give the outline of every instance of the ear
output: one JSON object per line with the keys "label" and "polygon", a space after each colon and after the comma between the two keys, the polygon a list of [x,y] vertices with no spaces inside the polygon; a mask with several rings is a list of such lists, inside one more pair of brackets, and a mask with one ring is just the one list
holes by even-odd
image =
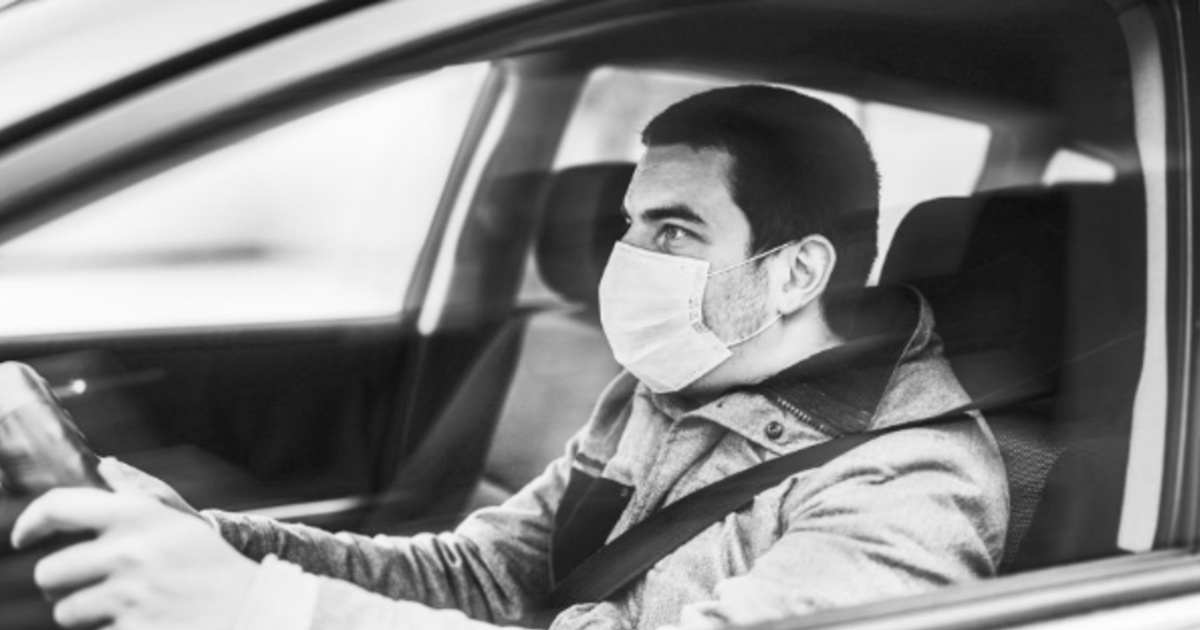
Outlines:
{"label": "ear", "polygon": [[820,235],[811,235],[795,244],[784,249],[782,258],[786,263],[783,281],[779,288],[777,305],[780,313],[786,317],[801,310],[811,304],[816,304],[825,291],[837,259],[836,251],[828,239]]}

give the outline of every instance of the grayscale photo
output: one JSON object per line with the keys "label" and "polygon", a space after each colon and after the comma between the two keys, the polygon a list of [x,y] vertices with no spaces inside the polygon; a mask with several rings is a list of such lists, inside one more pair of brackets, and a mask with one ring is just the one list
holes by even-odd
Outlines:
{"label": "grayscale photo", "polygon": [[1197,350],[1200,212],[1200,4],[1182,0],[0,0],[0,630],[1200,630],[1200,360]]}

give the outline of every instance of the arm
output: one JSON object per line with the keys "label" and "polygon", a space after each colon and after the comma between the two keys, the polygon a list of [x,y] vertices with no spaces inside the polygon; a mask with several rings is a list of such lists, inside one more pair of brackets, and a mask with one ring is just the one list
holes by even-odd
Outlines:
{"label": "arm", "polygon": [[[234,543],[266,555],[236,630],[249,630],[269,626],[287,630],[396,630],[404,628],[482,630],[496,627],[483,620],[502,623],[529,623],[540,612],[539,603],[549,589],[547,573],[511,559],[518,557],[536,558],[537,566],[547,566],[554,505],[545,505],[545,496],[561,494],[563,482],[544,483],[548,474],[554,479],[566,479],[569,459],[562,459],[502,507],[478,511],[452,534],[424,535],[409,539],[331,534],[303,526],[285,525],[265,519],[213,513]],[[579,607],[568,612],[588,612],[555,619],[555,629],[626,630],[632,628],[626,614],[611,602]],[[297,593],[313,593],[314,609],[304,616],[312,625],[279,626],[295,606]],[[274,551],[283,551],[291,562],[302,562],[318,578],[274,557]],[[510,525],[515,518],[526,526],[514,534]],[[476,547],[474,540],[489,539],[490,545]],[[535,514],[546,518],[528,519]]]}
{"label": "arm", "polygon": [[100,472],[112,487],[123,493],[149,497],[179,512],[199,518],[218,530],[227,543],[256,563],[271,555],[313,574],[348,581],[364,589],[395,599],[409,599],[444,608],[458,608],[482,619],[515,619],[548,591],[548,577],[541,568],[548,566],[548,547],[555,510],[566,483],[577,440],[570,441],[565,456],[554,462],[536,479],[501,507],[482,510],[472,515],[453,533],[425,534],[410,538],[333,533],[299,524],[286,524],[272,519],[212,510],[196,512],[167,483],[110,457],[101,461]]}
{"label": "arm", "polygon": [[[364,538],[250,518],[237,524],[241,517],[217,514],[207,518],[188,507],[167,484],[110,459],[102,471],[117,493],[78,488],[52,491],[28,506],[13,530],[14,545],[21,549],[63,533],[91,533],[95,539],[70,546],[39,561],[35,581],[54,605],[55,617],[65,627],[121,626],[155,619],[155,625],[202,630],[254,630],[265,627],[293,630],[400,628],[490,628],[458,611],[436,610],[442,605],[460,606],[478,618],[514,620],[530,616],[546,592],[550,528],[580,441],[593,438],[586,427],[569,444],[565,455],[502,507],[477,512],[452,534],[412,538]],[[315,569],[379,588],[394,597],[425,597],[431,605],[390,599],[343,580],[303,573],[299,566],[271,557],[275,553],[307,562]],[[265,560],[257,565],[239,551],[251,548]],[[230,533],[237,550],[214,530],[213,524]]]}
{"label": "arm", "polygon": [[452,533],[408,538],[366,537],[349,534],[333,534],[301,526],[281,524],[272,520],[208,512],[230,544],[252,558],[259,559],[271,554],[301,566],[305,571],[335,580],[322,579],[318,621],[325,616],[336,618],[334,610],[351,611],[350,602],[368,594],[364,590],[391,598],[410,600],[438,608],[457,608],[476,618],[511,622],[544,612],[538,609],[549,589],[549,548],[556,511],[567,484],[577,452],[609,441],[623,429],[623,423],[609,418],[622,417],[636,380],[618,377],[602,396],[594,416],[568,443],[564,456],[554,462],[537,478],[501,507],[479,510]]}
{"label": "arm", "polygon": [[[316,575],[345,581],[388,598],[420,602],[436,608],[456,608],[477,619],[517,621],[530,612],[548,590],[548,553],[554,513],[569,473],[570,459],[562,458],[549,466],[546,471],[503,505],[475,512],[453,532],[406,537],[364,536],[344,532],[336,534],[301,525],[279,523],[270,519],[212,511],[204,512],[218,524],[222,537],[245,555],[258,561],[271,554]],[[330,607],[338,607],[332,596],[322,595],[322,601],[330,600]],[[321,592],[344,592],[331,586]]]}
{"label": "arm", "polygon": [[18,518],[12,533],[13,545],[22,550],[62,534],[83,533],[95,536],[51,553],[37,563],[34,580],[53,604],[54,620],[65,629],[108,627],[167,627],[194,630],[343,630],[451,629],[482,630],[496,626],[468,619],[462,612],[437,610],[420,604],[394,601],[343,582],[302,573],[297,566],[269,557],[259,566],[239,554],[202,522],[145,496],[113,493],[87,488],[54,489],[33,502]]}
{"label": "arm", "polygon": [[[212,630],[254,630],[265,627],[293,630],[404,628],[487,628],[490,624],[469,619],[463,612],[434,609],[453,605],[478,618],[515,620],[532,613],[531,604],[545,591],[547,537],[539,534],[538,523],[552,521],[555,466],[502,507],[477,513],[452,534],[411,539],[364,538],[259,522],[258,534],[271,531],[273,544],[313,544],[318,561],[365,581],[372,573],[397,595],[425,595],[430,605],[397,601],[340,580],[302,573],[298,566],[269,557],[256,566],[198,518],[141,493],[112,493],[89,489],[57,489],[38,499],[23,512],[13,530],[14,545],[22,549],[62,533],[92,533],[96,537],[51,554],[39,562],[34,580],[54,604],[55,619],[66,628],[143,623],[151,619],[173,627]],[[340,567],[331,558],[346,561]]]}

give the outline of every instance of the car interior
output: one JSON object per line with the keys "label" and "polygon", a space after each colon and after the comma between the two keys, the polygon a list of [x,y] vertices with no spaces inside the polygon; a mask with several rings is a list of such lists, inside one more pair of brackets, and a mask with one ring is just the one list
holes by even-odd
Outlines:
{"label": "car interior", "polygon": [[[899,15],[875,3],[811,3],[799,11],[787,3],[765,2],[734,8],[722,6],[589,27],[586,32],[511,51],[510,71],[563,82],[582,80],[590,68],[618,65],[718,75],[732,81],[764,81],[883,99],[985,121],[995,134],[973,195],[927,199],[905,213],[881,267],[879,282],[916,285],[933,305],[941,337],[958,376],[991,421],[1009,469],[1013,511],[1003,573],[1120,554],[1116,542],[1133,405],[1141,367],[1145,321],[1145,202],[1136,156],[1128,66],[1115,17],[1105,3],[1013,3],[993,12],[978,4],[910,3]],[[555,452],[534,453],[522,436],[564,433],[557,414],[536,402],[559,399],[563,386],[547,374],[566,374],[572,394],[568,406],[577,419],[615,369],[596,328],[594,296],[603,262],[620,230],[618,209],[632,164],[594,163],[557,171],[547,168],[539,179],[549,191],[520,197],[539,222],[534,271],[563,304],[551,307],[519,301],[509,311],[523,324],[542,318],[576,317],[578,342],[527,329],[518,349],[506,329],[490,341],[474,368],[486,367],[498,348],[513,352],[516,375],[497,416],[471,422],[481,439],[493,431],[492,448],[480,458],[463,483],[511,492],[533,477]],[[1042,177],[1056,149],[1079,146],[1115,165],[1120,174],[1110,182],[1045,184]],[[577,343],[596,349],[563,352],[571,368],[524,377],[546,363],[545,355]],[[471,371],[445,409],[482,391]],[[482,291],[513,286],[506,270],[492,267],[495,281],[476,284]],[[502,220],[481,215],[465,232],[492,230]],[[480,294],[459,303],[494,303],[505,298]],[[502,204],[474,210],[506,216],[513,211]],[[368,521],[385,531],[397,512]],[[526,125],[543,124],[548,113],[533,110]],[[571,260],[549,260],[547,254],[565,250]],[[573,263],[572,283],[563,283],[564,267]],[[515,111],[509,126],[520,126],[525,112]],[[414,476],[412,486],[429,486],[426,477]],[[479,496],[451,511],[479,505]],[[406,484],[403,470],[391,483]],[[434,428],[428,438],[447,439]]]}
{"label": "car interior", "polygon": [[[425,68],[485,62],[491,69],[399,313],[386,321],[222,327],[100,336],[72,335],[4,343],[4,359],[25,360],[52,380],[94,447],[164,477],[198,506],[248,510],[333,528],[395,535],[450,527],[476,507],[498,504],[540,473],[584,422],[604,387],[618,371],[599,326],[597,287],[608,253],[625,228],[619,209],[636,160],[636,134],[645,116],[633,107],[594,132],[611,144],[564,165],[563,141],[589,104],[588,91],[602,72],[660,73],[708,84],[764,82],[905,108],[983,125],[992,134],[968,191],[939,192],[883,210],[895,216],[874,282],[913,284],[931,303],[947,357],[989,421],[1008,467],[1012,513],[1002,574],[1126,554],[1118,544],[1130,443],[1146,348],[1148,207],[1134,115],[1133,74],[1117,10],[1104,0],[917,0],[901,3],[872,0],[604,3],[508,24],[436,48],[419,61]],[[361,86],[408,80],[419,72],[385,56],[321,84],[342,99]],[[1051,162],[1064,150],[1109,167],[1112,176],[1046,177]],[[284,115],[257,111],[242,136]],[[907,139],[915,163],[938,150]],[[648,80],[632,90],[649,100],[655,84]],[[87,382],[91,391],[71,394],[75,382]]]}

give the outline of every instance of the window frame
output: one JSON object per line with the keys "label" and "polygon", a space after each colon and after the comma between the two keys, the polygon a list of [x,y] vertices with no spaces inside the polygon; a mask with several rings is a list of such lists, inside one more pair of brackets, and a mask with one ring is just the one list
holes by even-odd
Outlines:
{"label": "window frame", "polygon": [[1172,499],[1164,501],[1156,544],[1200,550],[1200,397],[1193,395],[1199,386],[1200,337],[1194,334],[1197,317],[1198,282],[1196,249],[1200,228],[1194,214],[1197,210],[1195,186],[1200,179],[1200,166],[1194,157],[1200,133],[1195,124],[1200,113],[1196,97],[1195,69],[1200,67],[1200,8],[1189,2],[1169,0],[1150,4],[1150,8],[1160,39],[1166,96],[1167,154],[1166,186],[1168,213],[1168,349],[1175,351],[1170,367],[1171,382],[1180,390],[1172,393],[1168,442],[1174,449],[1168,449],[1163,495]]}

